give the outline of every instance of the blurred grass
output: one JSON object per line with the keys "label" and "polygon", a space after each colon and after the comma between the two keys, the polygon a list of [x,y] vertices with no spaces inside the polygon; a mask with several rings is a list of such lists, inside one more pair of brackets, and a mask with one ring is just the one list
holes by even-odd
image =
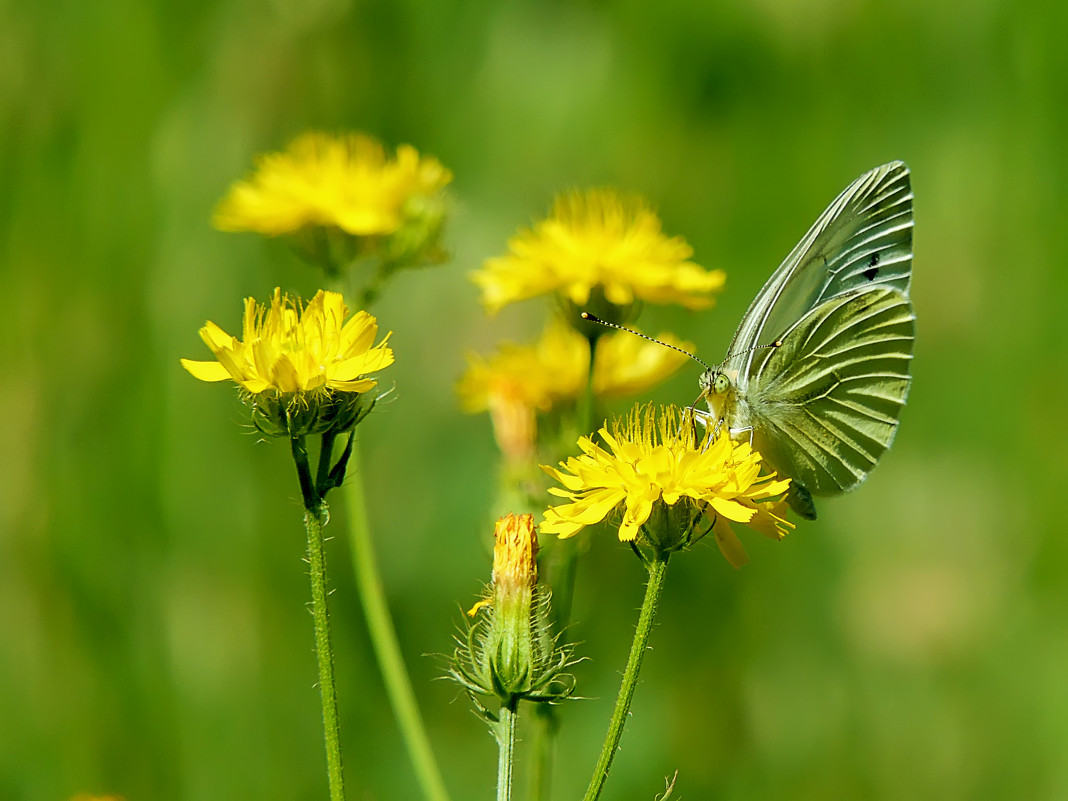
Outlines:
{"label": "blurred grass", "polygon": [[[751,296],[828,201],[863,169],[900,157],[913,168],[917,223],[914,295],[918,324],[914,387],[895,448],[861,491],[821,506],[821,519],[780,544],[747,541],[754,564],[737,574],[708,546],[672,563],[662,618],[607,794],[614,799],[651,799],[677,767],[683,798],[1052,799],[1068,797],[1068,548],[1058,500],[1066,478],[1066,279],[1068,11],[1047,2],[754,3],[366,2],[331,0],[180,4],[118,0],[99,4],[0,2],[0,258],[7,309],[0,331],[0,798],[51,801],[83,792],[120,792],[129,801],[324,798],[325,784],[297,488],[286,449],[255,442],[234,393],[192,381],[177,359],[205,355],[195,332],[206,318],[234,327],[244,295],[264,297],[275,284],[310,296],[319,279],[268,242],[210,230],[210,208],[257,154],[307,128],[358,129],[435,154],[456,172],[451,265],[398,277],[376,310],[397,351],[396,399],[361,429],[377,541],[404,649],[455,799],[492,798],[494,744],[428,655],[449,650],[452,627],[487,576],[494,453],[487,420],[460,416],[451,393],[466,352],[538,330],[537,303],[484,319],[466,275],[567,186],[609,183],[645,193],[661,210],[667,231],[688,237],[701,264],[728,269],[729,291],[709,314],[647,308],[644,328],[670,327],[717,360]],[[556,778],[557,798],[576,797],[588,780],[640,600],[641,569],[627,549],[603,538],[581,565],[573,634],[591,660],[579,668],[581,701],[567,708]],[[329,543],[347,768],[357,798],[414,798],[417,792],[376,676],[340,537]],[[692,401],[697,371],[688,371],[655,394],[662,401]]]}

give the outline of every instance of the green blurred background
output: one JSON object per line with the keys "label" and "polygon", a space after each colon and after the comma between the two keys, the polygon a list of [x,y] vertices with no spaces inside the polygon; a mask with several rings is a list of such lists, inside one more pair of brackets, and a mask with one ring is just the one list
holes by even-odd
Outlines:
{"label": "green blurred background", "polygon": [[[236,330],[243,296],[265,297],[275,285],[310,296],[320,279],[272,243],[210,229],[211,207],[260,151],[278,149],[303,129],[360,130],[437,155],[455,173],[450,265],[399,276],[375,309],[397,352],[395,399],[361,428],[378,550],[403,646],[454,799],[492,799],[496,746],[431,655],[450,650],[454,627],[488,576],[495,454],[487,418],[461,416],[452,393],[466,351],[536,334],[547,306],[533,301],[486,320],[466,276],[566,187],[608,183],[643,193],[660,209],[667,232],[688,238],[701,264],[728,270],[728,289],[711,313],[647,307],[640,324],[695,340],[703,357],[717,361],[751,296],[832,197],[863,170],[897,157],[911,164],[916,202],[914,302],[919,320],[913,390],[895,447],[861,490],[821,506],[821,518],[779,544],[746,537],[753,564],[735,573],[709,544],[676,559],[629,726],[605,798],[650,800],[677,768],[682,798],[1061,799],[1068,797],[1068,548],[1058,500],[1064,493],[1068,184],[1068,10],[1049,2],[892,2],[612,3],[293,0],[169,3],[158,0],[30,3],[0,0],[0,263],[5,301],[0,332],[0,799],[54,801],[82,792],[120,793],[129,801],[322,799],[327,797],[298,491],[286,447],[255,440],[234,390],[194,382],[177,359],[207,356],[196,330],[207,318]],[[644,572],[628,549],[602,536],[581,565],[573,634],[590,660],[577,668],[582,701],[566,707],[554,797],[579,797],[599,747],[640,601]],[[419,797],[367,644],[339,510],[330,552],[346,765],[354,799]],[[696,393],[696,366],[658,390],[655,399],[689,403]]]}

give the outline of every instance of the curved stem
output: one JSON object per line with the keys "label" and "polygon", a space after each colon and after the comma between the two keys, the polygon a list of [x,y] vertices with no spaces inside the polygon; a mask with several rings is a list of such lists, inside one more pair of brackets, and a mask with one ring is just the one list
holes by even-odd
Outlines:
{"label": "curved stem", "polygon": [[648,565],[649,576],[646,592],[621,685],[604,744],[583,801],[595,801],[600,796],[621,738],[636,687],[638,677],[662,591],[667,562],[667,555],[655,557]]}
{"label": "curved stem", "polygon": [[418,781],[425,797],[431,801],[448,801],[449,797],[429,743],[401,652],[396,633],[388,608],[373,549],[357,445],[349,462],[356,468],[343,485],[349,507],[349,529],[356,583],[369,632],[388,695]]}
{"label": "curved stem", "polygon": [[517,715],[517,701],[502,705],[499,711],[499,718],[496,735],[498,741],[499,751],[497,786],[497,801],[511,801],[513,777],[515,739]]}
{"label": "curved stem", "polygon": [[306,510],[304,519],[308,537],[308,552],[311,582],[313,614],[321,700],[325,735],[331,801],[345,801],[344,789],[333,657],[327,604],[326,573],[322,534],[323,518],[319,511]]}

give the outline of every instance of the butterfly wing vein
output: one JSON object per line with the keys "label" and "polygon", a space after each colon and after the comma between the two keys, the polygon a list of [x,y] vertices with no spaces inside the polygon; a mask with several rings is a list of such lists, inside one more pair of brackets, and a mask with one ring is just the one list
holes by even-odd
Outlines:
{"label": "butterfly wing vein", "polygon": [[781,347],[760,351],[761,358],[754,366],[755,377],[747,395],[755,445],[776,469],[794,479],[815,495],[836,494],[853,488],[865,478],[893,440],[910,384],[909,368],[914,337],[914,316],[907,296],[894,288],[876,287],[833,298],[810,311],[783,337]]}

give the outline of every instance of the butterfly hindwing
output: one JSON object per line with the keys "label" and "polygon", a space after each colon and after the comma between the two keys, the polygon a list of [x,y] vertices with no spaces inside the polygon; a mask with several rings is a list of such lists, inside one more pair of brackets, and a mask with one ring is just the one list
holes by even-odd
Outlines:
{"label": "butterfly hindwing", "polygon": [[892,442],[910,385],[909,367],[914,341],[914,315],[908,297],[895,288],[879,287],[839,295],[821,303],[802,318],[781,338],[781,346],[757,351],[746,399],[755,445],[773,467],[818,496],[848,491],[861,483]]}

